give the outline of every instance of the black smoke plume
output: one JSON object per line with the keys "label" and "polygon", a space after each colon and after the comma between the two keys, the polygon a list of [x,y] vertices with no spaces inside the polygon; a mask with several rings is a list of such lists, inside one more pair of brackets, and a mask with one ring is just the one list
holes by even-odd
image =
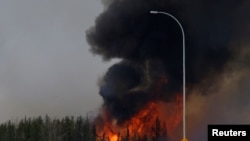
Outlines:
{"label": "black smoke plume", "polygon": [[94,26],[87,31],[87,40],[91,47],[91,51],[95,54],[101,55],[105,61],[114,58],[120,58],[122,61],[110,67],[103,79],[103,83],[100,87],[100,94],[104,101],[104,106],[113,118],[117,119],[119,124],[127,120],[141,109],[149,101],[156,100],[169,101],[177,93],[182,93],[182,83],[183,79],[182,66],[182,36],[181,31],[177,23],[168,16],[160,14],[154,15],[149,13],[150,10],[157,10],[170,13],[176,17],[180,21],[184,28],[186,37],[186,81],[189,89],[205,80],[213,79],[222,72],[224,67],[233,57],[233,49],[230,45],[233,40],[239,39],[242,33],[247,34],[249,19],[249,2],[245,0],[105,0],[105,10],[99,15]]}

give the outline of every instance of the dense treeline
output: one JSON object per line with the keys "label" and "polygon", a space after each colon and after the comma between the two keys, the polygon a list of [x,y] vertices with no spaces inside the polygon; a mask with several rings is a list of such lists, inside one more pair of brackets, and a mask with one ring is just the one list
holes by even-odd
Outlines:
{"label": "dense treeline", "polygon": [[[105,134],[101,135],[97,135],[95,127],[88,118],[79,117],[75,118],[66,116],[65,118],[59,119],[52,119],[47,116],[43,118],[40,116],[36,118],[25,118],[17,122],[11,121],[5,122],[7,123],[0,124],[0,141],[110,141]],[[155,141],[159,139],[159,137],[164,137],[164,141],[166,136],[165,134],[166,129],[161,127],[159,120],[157,119],[153,128],[152,126],[152,131],[155,135],[154,137],[150,137],[146,135],[141,137],[134,135],[133,136],[129,135],[129,131],[124,135],[119,135],[118,140],[121,141]]]}
{"label": "dense treeline", "polygon": [[47,116],[45,116],[45,118],[40,117],[36,118],[25,118],[17,122],[13,122],[9,121],[0,125],[0,141],[96,141],[95,129],[93,125],[90,124],[89,120],[82,117],[77,117],[77,118],[65,116],[67,117],[60,119],[52,119]]}

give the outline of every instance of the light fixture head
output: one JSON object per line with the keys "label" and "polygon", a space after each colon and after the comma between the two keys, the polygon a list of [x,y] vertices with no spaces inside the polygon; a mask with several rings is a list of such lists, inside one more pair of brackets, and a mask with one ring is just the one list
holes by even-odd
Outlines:
{"label": "light fixture head", "polygon": [[160,12],[156,11],[150,11],[151,14],[158,14]]}

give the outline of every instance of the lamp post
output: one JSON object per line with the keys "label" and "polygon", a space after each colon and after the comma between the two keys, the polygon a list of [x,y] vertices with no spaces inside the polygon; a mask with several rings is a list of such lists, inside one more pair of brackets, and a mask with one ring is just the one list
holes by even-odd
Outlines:
{"label": "lamp post", "polygon": [[179,26],[181,30],[182,34],[183,52],[183,137],[182,141],[188,141],[186,137],[186,89],[185,91],[186,80],[185,59],[185,35],[183,27],[177,18],[176,18],[172,15],[166,12],[158,11],[150,11],[151,14],[163,14],[168,16],[172,18]]}

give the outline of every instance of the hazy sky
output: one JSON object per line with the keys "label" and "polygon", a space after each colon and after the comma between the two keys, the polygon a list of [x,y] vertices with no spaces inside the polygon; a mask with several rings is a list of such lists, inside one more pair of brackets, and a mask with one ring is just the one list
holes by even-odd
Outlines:
{"label": "hazy sky", "polygon": [[97,80],[106,70],[112,63],[104,63],[99,56],[93,56],[89,51],[89,46],[86,42],[85,37],[85,31],[94,24],[95,17],[104,9],[100,0],[13,0],[0,0],[0,123],[10,119],[13,120],[22,118],[25,116],[35,116],[47,114],[52,117],[63,117],[67,115],[75,115],[73,116],[85,115],[90,111],[94,111],[98,109],[102,100],[98,93]]}

